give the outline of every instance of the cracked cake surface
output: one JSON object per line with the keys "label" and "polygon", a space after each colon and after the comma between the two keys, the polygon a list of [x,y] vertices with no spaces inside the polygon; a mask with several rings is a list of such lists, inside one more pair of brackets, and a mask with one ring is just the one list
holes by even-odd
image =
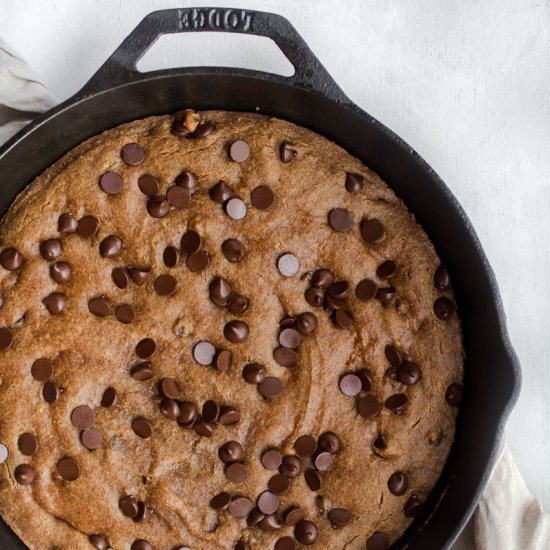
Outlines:
{"label": "cracked cake surface", "polygon": [[384,550],[403,534],[441,474],[454,437],[455,419],[462,393],[463,354],[460,327],[447,274],[429,239],[403,204],[377,175],[334,143],[302,127],[262,115],[216,111],[185,111],[173,116],[156,116],[121,125],[81,143],[30,184],[0,221],[0,514],[29,549],[288,549],[298,548]]}

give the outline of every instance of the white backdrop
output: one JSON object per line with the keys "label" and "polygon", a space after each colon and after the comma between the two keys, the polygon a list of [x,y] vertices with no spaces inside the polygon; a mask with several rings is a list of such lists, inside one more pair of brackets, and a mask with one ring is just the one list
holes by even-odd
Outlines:
{"label": "white backdrop", "polygon": [[[550,7],[545,0],[409,0],[405,2],[366,0],[229,0],[227,5],[273,11],[288,17],[350,98],[405,139],[430,163],[456,195],[473,222],[498,279],[505,304],[511,338],[522,363],[524,377],[522,394],[508,424],[509,444],[530,489],[550,508],[550,221]],[[210,2],[175,0],[0,0],[0,35],[26,59],[61,100],[77,91],[147,12],[160,8],[224,4],[219,1]],[[197,36],[174,36],[156,44],[141,65],[145,68],[185,65],[217,64],[260,68],[288,74],[288,66],[271,42],[251,38],[205,34]]]}

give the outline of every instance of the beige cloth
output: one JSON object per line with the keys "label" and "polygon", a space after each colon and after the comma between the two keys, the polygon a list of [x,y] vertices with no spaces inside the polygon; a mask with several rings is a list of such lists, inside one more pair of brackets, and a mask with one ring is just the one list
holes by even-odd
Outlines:
{"label": "beige cloth", "polygon": [[[505,441],[503,441],[497,462],[482,498],[468,527],[453,546],[453,550],[550,550],[550,515],[544,513],[539,502],[528,490]],[[0,145],[31,120],[36,114],[44,112],[57,104],[57,100],[46,88],[31,68],[0,39]]]}

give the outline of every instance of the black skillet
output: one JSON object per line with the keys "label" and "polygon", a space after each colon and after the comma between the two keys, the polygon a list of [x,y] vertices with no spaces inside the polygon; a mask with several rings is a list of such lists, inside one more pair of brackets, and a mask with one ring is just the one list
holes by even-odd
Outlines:
{"label": "black skillet", "polygon": [[[463,327],[466,356],[463,402],[460,411],[455,442],[441,478],[415,522],[393,547],[419,550],[448,548],[466,524],[481,495],[496,457],[505,422],[519,394],[521,374],[517,358],[508,338],[503,308],[494,275],[472,226],[461,206],[441,180],[419,155],[398,137],[348,99],[288,21],[279,15],[251,10],[219,8],[186,8],[153,12],[144,19],[77,95],[33,121],[0,149],[0,212],[5,212],[16,196],[36,177],[65,153],[87,138],[116,125],[151,115],[170,113],[186,107],[256,112],[277,116],[313,130],[339,144],[379,174],[405,202],[426,231],[449,270]],[[236,32],[269,37],[274,41],[296,69],[292,78],[246,69],[213,67],[180,68],[143,73],[136,71],[136,63],[161,34],[200,31]],[[25,548],[3,523],[0,527],[0,548]]]}

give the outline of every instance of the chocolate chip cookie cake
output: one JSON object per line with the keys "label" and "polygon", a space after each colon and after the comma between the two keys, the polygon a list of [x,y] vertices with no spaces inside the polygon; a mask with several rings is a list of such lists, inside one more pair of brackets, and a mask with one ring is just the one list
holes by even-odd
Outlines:
{"label": "chocolate chip cookie cake", "polygon": [[310,131],[281,120],[254,114],[186,110],[173,116],[155,116],[116,127],[79,145],[42,174],[20,195],[0,223],[0,514],[30,549],[198,550],[387,549],[407,529],[440,475],[454,438],[455,420],[462,393],[463,354],[460,327],[447,272],[422,228],[381,179],[334,143]]}

